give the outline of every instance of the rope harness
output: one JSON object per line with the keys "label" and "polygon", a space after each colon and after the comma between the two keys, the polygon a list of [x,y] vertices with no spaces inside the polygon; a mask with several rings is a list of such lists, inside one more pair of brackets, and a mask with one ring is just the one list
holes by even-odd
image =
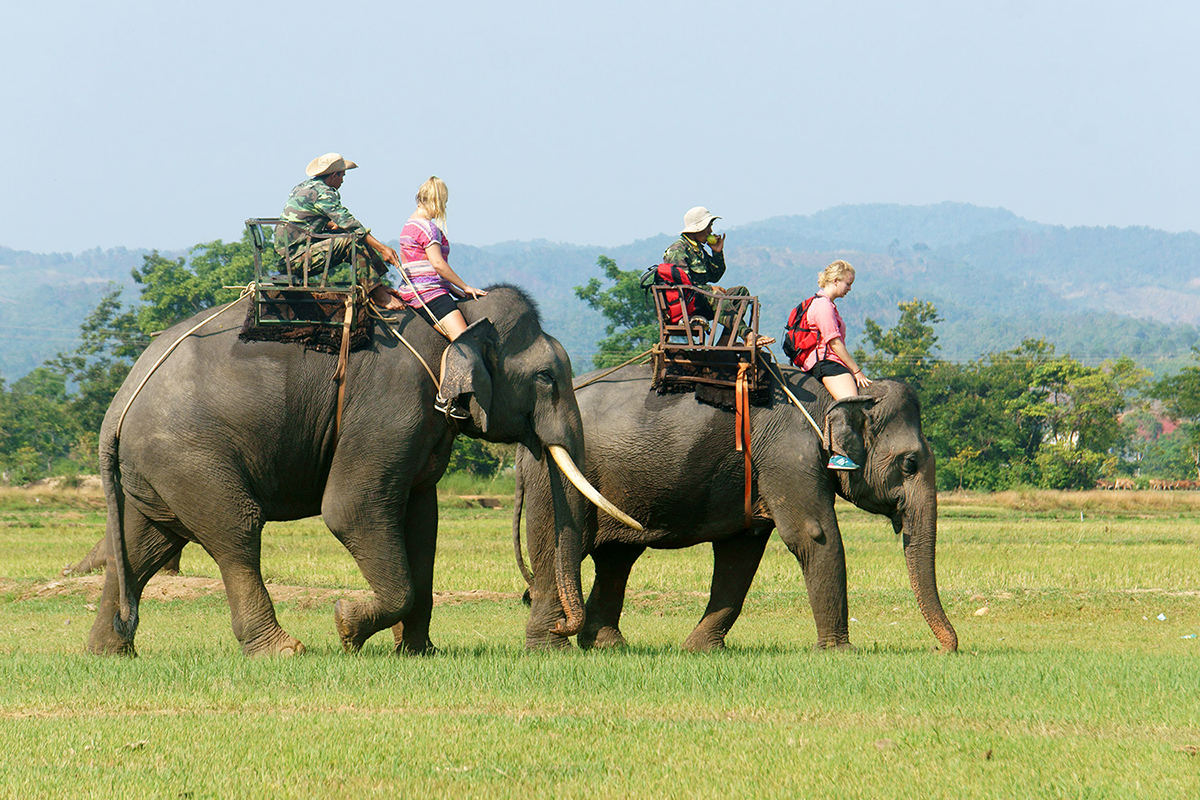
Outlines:
{"label": "rope harness", "polygon": [[142,379],[126,404],[118,420],[115,438],[119,439],[124,420],[133,402],[156,370],[177,347],[182,341],[208,323],[225,312],[254,291],[254,282],[244,287],[238,298],[219,309],[183,334],[167,348]]}
{"label": "rope harness", "polygon": [[618,370],[637,362],[652,354],[654,347],[648,349],[628,360],[582,383],[573,385],[573,390],[581,389],[598,381]]}

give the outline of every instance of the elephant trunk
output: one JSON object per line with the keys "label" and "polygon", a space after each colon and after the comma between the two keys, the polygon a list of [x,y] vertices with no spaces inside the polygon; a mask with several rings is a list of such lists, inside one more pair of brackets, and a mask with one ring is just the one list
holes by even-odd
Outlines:
{"label": "elephant trunk", "polygon": [[927,485],[909,493],[902,519],[904,553],[910,582],[921,612],[941,646],[943,652],[956,652],[958,645],[957,635],[945,613],[939,597],[936,576],[937,500],[931,474]]}

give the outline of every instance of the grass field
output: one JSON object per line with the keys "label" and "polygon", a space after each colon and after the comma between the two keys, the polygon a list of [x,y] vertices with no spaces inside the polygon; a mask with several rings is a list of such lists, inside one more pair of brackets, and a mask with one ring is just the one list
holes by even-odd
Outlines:
{"label": "grass field", "polygon": [[908,587],[901,550],[887,522],[839,504],[849,569],[852,653],[814,653],[815,632],[797,563],[773,540],[725,653],[690,656],[678,648],[704,609],[711,558],[708,548],[650,553],[634,568],[623,629],[632,647],[623,652],[527,654],[523,649],[524,608],[508,535],[511,504],[490,510],[448,498],[443,501],[433,632],[439,656],[397,659],[388,633],[376,636],[358,657],[342,654],[331,621],[333,599],[367,588],[351,559],[316,519],[268,526],[262,559],[282,624],[310,648],[302,658],[248,660],[239,654],[214,562],[193,546],[184,551],[182,578],[155,579],[143,598],[137,660],[92,657],[82,653],[101,579],[58,576],[103,534],[101,498],[85,491],[0,491],[0,797],[340,797],[389,796],[603,797],[1200,798],[1200,497],[1193,493],[1050,493],[942,496],[938,559],[941,596],[961,641],[958,655],[939,655]]}

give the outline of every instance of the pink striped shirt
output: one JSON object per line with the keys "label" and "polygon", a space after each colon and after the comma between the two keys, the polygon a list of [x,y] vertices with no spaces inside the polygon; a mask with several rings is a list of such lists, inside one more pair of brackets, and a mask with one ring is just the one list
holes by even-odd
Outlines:
{"label": "pink striped shirt", "polygon": [[[438,243],[443,260],[448,260],[450,247],[447,237],[434,221],[412,216],[406,223],[399,237],[401,268],[409,280],[401,282],[397,288],[404,302],[418,306],[436,297],[449,293],[450,284],[438,274],[428,259],[426,249],[430,244]],[[414,302],[416,297],[409,287],[410,281],[420,297],[420,302]]]}

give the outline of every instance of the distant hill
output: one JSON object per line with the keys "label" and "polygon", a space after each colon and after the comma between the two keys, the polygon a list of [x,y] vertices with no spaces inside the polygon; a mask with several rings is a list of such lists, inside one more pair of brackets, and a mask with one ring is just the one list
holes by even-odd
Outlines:
{"label": "distant hill", "polygon": [[[1088,364],[1126,354],[1157,371],[1173,370],[1190,361],[1192,348],[1200,339],[1200,235],[1191,232],[1174,234],[1145,228],[1065,228],[1025,220],[1005,210],[952,202],[928,206],[862,205],[836,207],[808,216],[778,217],[729,229],[727,284],[746,284],[762,298],[763,331],[777,335],[792,305],[815,290],[815,274],[829,261],[842,257],[855,265],[859,276],[852,294],[838,304],[850,328],[850,345],[855,347],[867,316],[887,327],[897,318],[897,302],[917,298],[933,302],[945,320],[937,327],[942,358],[961,360],[1017,346],[1023,338],[1044,338]],[[141,263],[145,250],[94,250],[76,255],[23,253],[0,247],[0,375],[10,382],[58,351],[73,348],[79,326],[109,280],[132,286],[128,271]],[[541,241],[505,243],[484,247],[455,244],[451,256],[457,270],[474,283],[511,282],[526,287],[540,303],[547,329],[566,345],[579,371],[587,370],[605,321],[574,297],[574,287],[597,275],[596,260],[603,253],[626,269],[641,269],[657,262],[673,234],[611,247],[581,246]]]}

